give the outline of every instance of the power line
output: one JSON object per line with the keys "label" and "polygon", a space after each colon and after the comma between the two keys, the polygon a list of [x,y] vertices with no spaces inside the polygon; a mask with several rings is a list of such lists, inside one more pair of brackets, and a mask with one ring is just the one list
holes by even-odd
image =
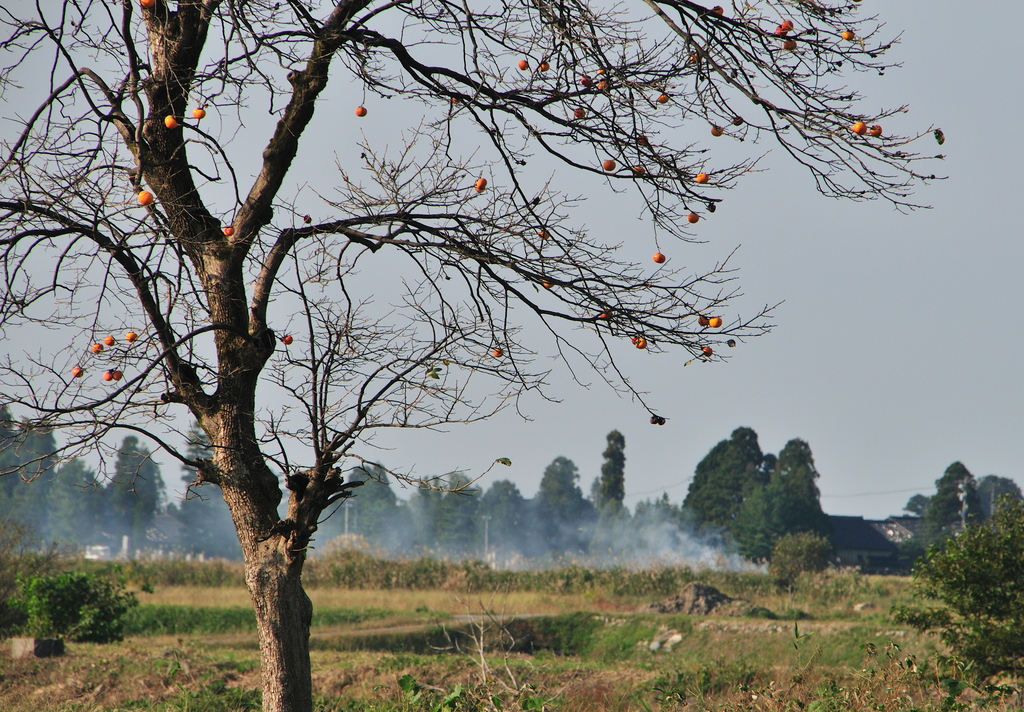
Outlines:
{"label": "power line", "polygon": [[876,496],[892,494],[919,493],[924,489],[928,489],[928,486],[909,489],[877,492],[877,491],[848,494],[822,494],[821,498],[846,498],[859,497]]}

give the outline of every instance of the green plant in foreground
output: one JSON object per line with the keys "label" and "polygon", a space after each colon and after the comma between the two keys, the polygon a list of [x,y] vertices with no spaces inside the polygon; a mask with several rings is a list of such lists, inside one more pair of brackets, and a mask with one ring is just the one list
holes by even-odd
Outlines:
{"label": "green plant in foreground", "polygon": [[975,679],[984,679],[1007,673],[1019,680],[1024,672],[1024,502],[1007,497],[1000,500],[994,517],[985,524],[968,526],[962,534],[946,541],[944,548],[933,546],[914,570],[916,604],[894,608],[896,621],[907,623],[921,631],[938,630],[941,638],[955,653],[970,663],[969,674]]}
{"label": "green plant in foreground", "polygon": [[123,616],[138,603],[133,593],[125,591],[124,585],[79,572],[68,572],[53,576],[21,577],[20,582],[20,596],[18,604],[28,616],[24,631],[35,637],[65,637],[76,642],[106,643],[121,640],[123,636]]}

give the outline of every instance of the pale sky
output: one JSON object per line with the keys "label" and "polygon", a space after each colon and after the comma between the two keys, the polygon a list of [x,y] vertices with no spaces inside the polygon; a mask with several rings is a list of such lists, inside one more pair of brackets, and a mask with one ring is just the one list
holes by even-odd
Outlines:
{"label": "pale sky", "polygon": [[[765,162],[768,172],[747,176],[716,213],[698,226],[703,245],[660,244],[673,262],[704,270],[741,244],[734,260],[745,313],[779,301],[772,333],[729,350],[730,362],[682,366],[686,356],[624,351],[624,363],[657,412],[670,419],[665,427],[650,426],[647,411],[597,383],[584,390],[562,374],[549,391],[563,402],[525,401],[528,423],[509,411],[486,423],[453,427],[446,433],[407,432],[379,442],[394,448],[378,454],[384,465],[425,476],[460,468],[480,473],[498,456],[512,459],[512,468],[496,467],[481,485],[506,477],[532,497],[546,465],[561,454],[578,464],[585,493],[598,473],[607,432],[616,428],[625,435],[627,504],[667,491],[674,503],[682,500],[697,461],[739,425],[757,431],[763,451],[777,453],[791,437],[806,439],[814,452],[826,512],[880,517],[898,513],[913,492],[930,493],[946,466],[960,459],[977,478],[992,473],[1024,482],[1020,461],[1024,382],[1019,363],[1024,346],[1024,286],[1018,275],[1024,256],[1017,205],[1024,140],[1016,122],[1024,111],[1021,89],[1023,5],[1004,2],[996,12],[965,12],[962,2],[888,3],[863,0],[862,12],[880,12],[890,34],[904,36],[887,58],[905,65],[881,77],[853,75],[849,83],[866,95],[865,108],[909,104],[909,114],[888,120],[899,134],[940,126],[948,139],[941,148],[928,138],[913,147],[948,156],[928,169],[950,177],[920,189],[915,199],[934,208],[903,215],[884,202],[843,203],[817,195],[810,178],[776,150]],[[343,165],[355,149],[349,129],[362,130],[370,141],[394,142],[410,116],[333,77],[308,140],[296,168],[316,189],[326,189],[337,174],[325,151],[335,151]],[[635,242],[638,260],[648,260],[654,244],[647,225],[632,218],[615,199],[596,194],[585,210],[590,228],[609,242]],[[366,102],[371,116],[357,124],[351,107]],[[170,486],[178,482],[177,466],[166,463],[164,477]]]}

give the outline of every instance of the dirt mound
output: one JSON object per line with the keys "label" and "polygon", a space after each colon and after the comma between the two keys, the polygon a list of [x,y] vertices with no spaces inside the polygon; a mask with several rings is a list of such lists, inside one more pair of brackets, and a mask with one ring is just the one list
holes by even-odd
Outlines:
{"label": "dirt mound", "polygon": [[640,609],[643,612],[670,613],[681,613],[691,615],[745,615],[755,607],[746,599],[730,597],[712,586],[701,582],[690,582],[679,593],[665,600],[649,604]]}

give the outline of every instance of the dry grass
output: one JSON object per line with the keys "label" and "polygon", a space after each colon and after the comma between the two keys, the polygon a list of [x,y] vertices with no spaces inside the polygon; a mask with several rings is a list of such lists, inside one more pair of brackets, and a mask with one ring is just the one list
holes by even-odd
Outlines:
{"label": "dry grass", "polygon": [[[605,612],[625,612],[635,610],[642,601],[636,597],[607,597],[591,593],[556,595],[533,591],[478,595],[447,591],[373,590],[355,589],[314,588],[307,591],[315,607],[323,609],[383,609],[402,613],[425,612],[459,615],[479,612],[482,606],[492,610],[504,611],[509,616],[531,613],[538,614],[557,614],[580,610],[589,610]],[[240,587],[159,586],[152,594],[141,592],[137,594],[141,603],[184,605],[207,607],[251,606],[248,592]]]}
{"label": "dry grass", "polygon": [[[878,662],[863,666],[863,645],[871,641],[882,651],[889,637],[882,628],[852,621],[809,621],[799,625],[802,638],[796,646],[791,622],[742,619],[694,619],[675,650],[654,652],[636,644],[613,658],[513,654],[505,658],[491,658],[487,679],[477,661],[467,653],[445,655],[358,651],[352,653],[321,646],[312,651],[315,693],[325,701],[325,710],[362,709],[368,712],[414,712],[431,706],[409,707],[395,684],[406,673],[425,685],[450,690],[459,683],[481,695],[506,695],[505,709],[521,709],[504,683],[551,702],[544,708],[552,712],[667,712],[680,709],[773,712],[802,707],[820,699],[820,690],[835,681],[830,702],[844,704],[815,708],[856,712],[867,710],[941,710],[934,676],[909,675],[907,670]],[[67,657],[53,660],[11,660],[0,652],[0,709],[4,712],[105,712],[128,709],[150,712],[193,710],[220,712],[251,710],[259,679],[255,635],[136,638],[115,645],[70,644]],[[913,652],[926,659],[931,642],[908,631],[901,636],[898,662]],[[606,634],[626,629],[618,617],[606,619]],[[1020,709],[1007,703],[989,708],[995,710]],[[868,676],[863,670],[873,665],[881,670]]]}
{"label": "dry grass", "polygon": [[[815,615],[815,620],[790,621],[741,618],[634,615],[638,606],[659,596],[612,595],[601,589],[558,594],[540,590],[481,595],[442,590],[310,588],[309,595],[318,609],[390,610],[388,616],[314,630],[314,687],[325,712],[356,709],[365,712],[417,712],[432,705],[412,706],[395,684],[404,673],[427,685],[450,691],[457,682],[481,695],[503,694],[507,710],[529,708],[523,694],[546,700],[545,712],[670,712],[696,710],[772,712],[812,706],[825,712],[874,710],[931,712],[943,709],[937,675],[922,675],[900,662],[915,653],[922,662],[931,659],[935,641],[887,621],[888,606],[905,594],[906,579],[831,574],[802,580],[793,594],[749,587],[747,598],[780,614],[795,608]],[[0,712],[111,712],[128,709],[149,712],[255,710],[259,679],[257,641],[253,633],[135,638],[113,645],[69,644],[69,656],[55,660],[13,660],[0,648]],[[602,613],[599,638],[582,656],[561,656],[542,650],[535,655],[515,654],[491,659],[487,675],[474,657],[464,652],[420,654],[405,651],[394,629],[421,636],[423,625],[435,620],[433,615],[477,613],[486,608],[511,618],[529,613],[554,615],[582,611]],[[244,587],[158,586],[153,594],[139,593],[141,603],[226,607],[251,605]],[[684,640],[671,650],[651,651],[646,642],[662,624],[679,630]],[[866,645],[885,650],[892,640],[902,649],[891,660],[863,660]],[[353,635],[388,648],[351,651]],[[568,633],[573,616],[558,620]],[[1002,702],[992,710],[1022,709]],[[873,607],[855,612],[856,603],[871,603]],[[961,709],[982,709],[973,703]]]}

